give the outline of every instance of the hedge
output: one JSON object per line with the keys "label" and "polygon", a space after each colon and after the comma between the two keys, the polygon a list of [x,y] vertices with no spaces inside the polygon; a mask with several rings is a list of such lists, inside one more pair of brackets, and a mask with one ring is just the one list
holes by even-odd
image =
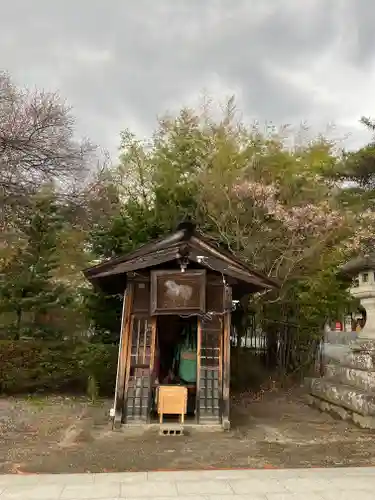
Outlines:
{"label": "hedge", "polygon": [[100,394],[104,396],[109,396],[113,395],[115,383],[118,347],[114,345],[83,342],[72,342],[12,341],[0,341],[0,393],[10,395],[42,392],[57,393],[86,393],[89,380],[95,380]]}

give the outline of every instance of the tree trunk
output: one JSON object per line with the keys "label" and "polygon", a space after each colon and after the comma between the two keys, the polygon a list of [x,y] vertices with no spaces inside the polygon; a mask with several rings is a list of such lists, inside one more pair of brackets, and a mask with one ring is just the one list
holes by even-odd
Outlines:
{"label": "tree trunk", "polygon": [[267,332],[266,331],[267,337],[267,362],[268,368],[272,369],[276,369],[278,364],[278,340],[277,327],[272,324],[268,325]]}
{"label": "tree trunk", "polygon": [[22,310],[21,308],[17,308],[16,313],[16,330],[14,336],[14,340],[20,340],[20,334],[22,315]]}

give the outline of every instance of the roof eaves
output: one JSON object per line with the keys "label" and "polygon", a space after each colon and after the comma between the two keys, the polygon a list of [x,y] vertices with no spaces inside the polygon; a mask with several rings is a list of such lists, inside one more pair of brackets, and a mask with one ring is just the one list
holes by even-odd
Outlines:
{"label": "roof eaves", "polygon": [[170,246],[178,244],[180,242],[184,241],[186,230],[180,230],[167,237],[165,237],[150,243],[148,243],[129,253],[119,257],[112,258],[89,268],[83,270],[84,275],[88,278],[103,270],[107,269],[108,267],[115,266],[141,256],[150,254],[154,252]]}
{"label": "roof eaves", "polygon": [[196,248],[201,248],[212,254],[216,258],[221,259],[234,268],[244,271],[257,278],[267,286],[265,287],[276,288],[280,288],[281,284],[276,280],[265,275],[259,271],[247,265],[234,255],[227,251],[222,250],[220,247],[216,247],[209,243],[205,237],[197,234],[191,238],[190,245]]}
{"label": "roof eaves", "polygon": [[174,246],[166,249],[162,249],[157,252],[153,252],[145,255],[136,257],[132,259],[119,263],[113,268],[98,273],[88,278],[90,279],[100,279],[105,277],[123,274],[127,272],[134,271],[151,267],[170,261],[177,257],[178,246]]}

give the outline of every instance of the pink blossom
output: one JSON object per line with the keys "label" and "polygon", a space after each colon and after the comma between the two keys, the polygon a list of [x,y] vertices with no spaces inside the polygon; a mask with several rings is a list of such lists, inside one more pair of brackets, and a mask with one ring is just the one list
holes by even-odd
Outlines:
{"label": "pink blossom", "polygon": [[242,200],[247,200],[251,202],[253,206],[262,210],[267,214],[284,225],[287,230],[294,233],[315,234],[319,234],[323,231],[328,232],[343,225],[345,220],[342,214],[337,210],[333,210],[329,203],[325,201],[315,205],[310,203],[291,207],[286,207],[278,200],[279,194],[279,189],[274,184],[263,184],[259,182],[252,182],[248,181],[235,186],[234,192],[237,197]]}

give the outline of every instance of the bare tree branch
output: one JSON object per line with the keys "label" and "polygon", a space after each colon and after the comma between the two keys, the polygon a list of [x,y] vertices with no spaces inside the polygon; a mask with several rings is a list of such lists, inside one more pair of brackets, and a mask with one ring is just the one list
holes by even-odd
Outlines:
{"label": "bare tree branch", "polygon": [[70,192],[77,192],[77,187],[83,185],[88,175],[95,148],[88,140],[77,141],[74,135],[74,120],[69,109],[57,94],[18,89],[7,74],[0,72],[0,229],[4,230],[15,210],[19,210],[40,187],[47,183],[53,183],[59,192],[66,195]]}

